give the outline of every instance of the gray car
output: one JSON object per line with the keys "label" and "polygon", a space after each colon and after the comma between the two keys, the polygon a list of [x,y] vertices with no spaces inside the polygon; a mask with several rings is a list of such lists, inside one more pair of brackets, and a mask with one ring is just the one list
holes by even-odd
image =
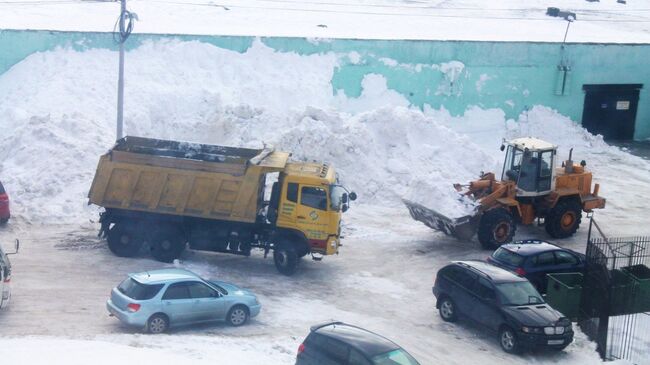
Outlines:
{"label": "gray car", "polygon": [[112,290],[110,299],[106,303],[109,313],[128,325],[139,327],[150,333],[161,333],[175,326],[214,321],[225,321],[233,326],[240,326],[246,323],[249,318],[257,316],[262,308],[254,294],[249,291],[228,283],[219,281],[209,281],[188,270],[180,269],[163,269],[131,274],[118,286]]}

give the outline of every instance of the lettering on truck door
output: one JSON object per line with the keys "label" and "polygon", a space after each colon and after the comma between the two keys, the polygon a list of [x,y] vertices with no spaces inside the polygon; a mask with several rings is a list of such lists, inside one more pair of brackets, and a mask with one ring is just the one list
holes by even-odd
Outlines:
{"label": "lettering on truck door", "polygon": [[300,203],[296,208],[296,215],[297,223],[305,232],[311,246],[326,249],[328,234],[329,217],[327,213],[328,205],[328,197],[327,190],[322,187],[305,185],[301,185],[300,192]]}

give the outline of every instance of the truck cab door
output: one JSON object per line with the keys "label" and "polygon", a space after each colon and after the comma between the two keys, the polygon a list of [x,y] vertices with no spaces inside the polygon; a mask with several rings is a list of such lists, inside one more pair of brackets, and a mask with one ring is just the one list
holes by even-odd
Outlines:
{"label": "truck cab door", "polygon": [[328,212],[329,206],[329,195],[326,187],[320,186],[301,184],[300,186],[299,203],[296,208],[296,223],[300,230],[305,233],[311,247],[325,250],[327,246],[329,222],[329,216]]}

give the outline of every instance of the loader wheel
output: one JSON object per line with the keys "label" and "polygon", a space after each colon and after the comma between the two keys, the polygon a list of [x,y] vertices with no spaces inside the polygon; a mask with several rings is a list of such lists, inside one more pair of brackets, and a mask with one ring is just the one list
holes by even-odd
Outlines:
{"label": "loader wheel", "polygon": [[108,247],[113,254],[120,257],[131,257],[136,256],[142,246],[143,242],[142,236],[138,234],[135,225],[122,223],[116,223],[109,230],[107,236]]}
{"label": "loader wheel", "polygon": [[494,250],[503,244],[511,242],[514,236],[516,230],[516,226],[510,211],[504,208],[497,208],[486,211],[481,218],[478,231],[478,239],[484,249]]}
{"label": "loader wheel", "polygon": [[186,246],[184,235],[180,232],[166,230],[164,231],[159,231],[154,233],[151,238],[151,253],[154,258],[159,261],[169,263],[180,257]]}
{"label": "loader wheel", "polygon": [[572,236],[577,230],[581,222],[582,212],[582,207],[579,201],[575,200],[562,200],[555,205],[545,217],[545,229],[550,236],[554,238],[564,238]]}
{"label": "loader wheel", "polygon": [[298,262],[298,256],[295,249],[289,245],[285,244],[279,246],[275,248],[273,254],[274,258],[274,262],[277,270],[282,274],[289,276],[293,275],[295,273]]}

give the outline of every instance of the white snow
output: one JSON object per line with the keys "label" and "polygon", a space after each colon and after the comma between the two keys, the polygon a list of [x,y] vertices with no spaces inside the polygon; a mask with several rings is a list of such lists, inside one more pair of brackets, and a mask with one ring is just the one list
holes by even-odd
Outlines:
{"label": "white snow", "polygon": [[[332,38],[380,39],[475,40],[562,42],[568,22],[563,19],[546,16],[546,8],[552,6],[577,13],[577,19],[570,27],[567,42],[650,43],[650,12],[645,1],[628,1],[625,5],[612,0],[593,2],[581,0],[548,1],[544,0],[505,0],[495,1],[473,0],[380,0],[364,1],[230,0],[223,1],[201,0],[128,0],[128,8],[137,14],[139,19],[134,32],[153,33],[235,35],[306,37],[316,40]],[[0,3],[0,26],[5,29],[33,29],[112,32],[119,10],[119,2],[72,0],[8,0]]]}
{"label": "white snow", "polygon": [[[472,207],[459,202],[451,184],[474,180],[481,171],[500,171],[502,156],[498,149],[502,138],[533,135],[560,145],[563,154],[575,146],[574,160],[586,159],[595,176],[595,182],[602,182],[601,194],[607,197],[617,193],[605,215],[625,216],[616,208],[626,206],[643,211],[640,203],[619,187],[625,178],[607,171],[622,166],[631,166],[631,173],[640,179],[648,179],[648,162],[611,147],[567,118],[543,107],[536,107],[520,116],[520,123],[505,119],[503,110],[471,108],[461,117],[453,117],[447,112],[426,107],[424,112],[409,107],[409,102],[400,94],[388,88],[384,76],[367,74],[362,81],[363,90],[359,98],[349,97],[339,90],[333,93],[330,81],[341,56],[331,53],[307,56],[277,52],[258,41],[243,54],[198,42],[160,41],[149,42],[127,54],[125,128],[126,134],[238,146],[261,147],[265,142],[292,153],[295,159],[327,161],[334,164],[345,183],[360,193],[362,202],[398,207],[404,197],[436,208],[440,213],[455,217],[471,213]],[[32,222],[73,222],[96,218],[96,208],[86,206],[86,195],[99,157],[114,141],[115,89],[115,53],[106,50],[74,51],[67,48],[32,54],[0,77],[0,115],[7,130],[0,145],[0,172],[14,202],[14,214]],[[438,66],[453,83],[463,68],[463,63],[451,61]],[[612,160],[620,161],[616,166],[609,166]]]}
{"label": "white snow", "polygon": [[[125,273],[161,265],[146,258],[126,260],[112,256],[95,236],[95,225],[78,226],[97,217],[95,208],[86,206],[86,196],[99,157],[114,141],[116,53],[104,50],[77,51],[63,49],[33,54],[0,77],[0,118],[4,132],[0,141],[0,175],[11,197],[16,220],[9,225],[28,237],[25,249],[15,260],[16,270],[11,311],[3,314],[7,330],[20,335],[34,331],[58,337],[1,338],[0,354],[11,356],[9,363],[34,363],[34,346],[54,364],[74,364],[77,358],[112,359],[111,363],[147,362],[144,358],[177,363],[273,364],[292,363],[297,346],[312,324],[333,318],[358,323],[395,338],[425,364],[440,362],[457,363],[496,362],[514,364],[523,362],[593,364],[599,362],[593,345],[578,331],[575,344],[559,355],[515,357],[502,354],[491,337],[471,328],[443,323],[435,314],[430,289],[434,272],[451,259],[484,258],[476,243],[459,242],[440,235],[411,220],[400,199],[407,196],[452,217],[466,214],[469,208],[459,203],[451,184],[477,178],[480,171],[499,171],[503,155],[499,150],[501,139],[532,135],[560,145],[560,159],[573,147],[574,161],[585,159],[608,202],[607,209],[597,213],[609,233],[643,234],[647,208],[640,196],[650,196],[650,163],[605,143],[600,136],[591,135],[574,122],[547,107],[535,106],[514,120],[507,120],[502,110],[473,107],[457,118],[444,109],[412,109],[404,97],[390,89],[381,75],[366,75],[358,99],[332,89],[330,81],[341,57],[356,57],[331,53],[308,56],[273,51],[258,41],[243,55],[198,42],[153,41],[127,53],[125,128],[127,134],[218,144],[259,147],[265,142],[292,152],[295,159],[333,162],[343,181],[357,191],[360,197],[346,217],[344,248],[340,257],[329,257],[322,263],[302,262],[302,277],[278,278],[268,260],[189,252],[187,267],[209,276],[238,282],[260,294],[264,313],[246,328],[231,330],[219,326],[207,335],[201,331],[160,337],[123,334],[114,319],[102,318],[105,294]],[[74,279],[99,272],[91,284],[71,287],[67,279],[43,285],[42,274],[60,270]],[[42,289],[42,285],[60,295],[45,305],[20,288]],[[50,306],[59,318],[74,318],[45,328],[41,321],[49,319]],[[51,228],[60,222],[79,230],[51,236]],[[61,301],[60,294],[72,291],[78,295],[73,308]],[[584,248],[576,241],[564,241],[576,249]],[[98,250],[85,253],[83,244]]]}

